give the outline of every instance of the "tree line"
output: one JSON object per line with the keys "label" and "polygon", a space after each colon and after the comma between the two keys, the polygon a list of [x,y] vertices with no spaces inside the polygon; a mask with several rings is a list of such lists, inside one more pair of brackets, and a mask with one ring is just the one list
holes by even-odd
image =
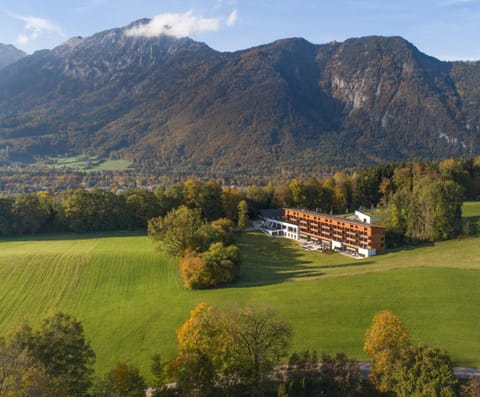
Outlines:
{"label": "tree line", "polygon": [[46,232],[86,232],[145,229],[149,219],[165,215],[172,210],[184,206],[191,209],[198,209],[202,217],[209,221],[226,218],[241,226],[248,223],[248,217],[255,217],[260,209],[267,208],[293,207],[317,210],[330,214],[344,213],[360,208],[380,208],[384,214],[384,223],[392,231],[386,243],[397,243],[421,241],[435,241],[453,237],[461,233],[476,234],[475,225],[461,224],[461,204],[463,200],[480,198],[480,158],[467,160],[463,159],[449,159],[441,161],[416,161],[412,163],[390,164],[367,168],[353,173],[339,172],[320,180],[313,177],[279,182],[270,182],[263,186],[249,185],[242,187],[223,186],[220,181],[191,179],[150,190],[144,189],[130,189],[118,191],[99,189],[88,190],[78,189],[57,193],[44,192],[20,194],[15,197],[4,196],[0,198],[0,235],[22,235]]}
{"label": "tree line", "polygon": [[452,362],[445,351],[422,344],[411,344],[407,330],[399,317],[388,311],[379,312],[374,316],[371,327],[366,332],[364,351],[368,354],[371,368],[368,378],[362,375],[360,364],[343,353],[318,355],[315,351],[289,352],[293,332],[291,326],[273,308],[253,306],[223,310],[201,302],[191,312],[190,317],[177,331],[177,355],[169,361],[162,361],[160,354],[152,354],[151,371],[148,382],[138,368],[120,360],[104,375],[96,375],[94,369],[96,356],[84,332],[81,322],[66,313],[58,313],[42,321],[37,330],[24,323],[0,339],[0,397],[144,397],[148,384],[154,397],[184,396],[209,397],[221,396],[282,397],[322,396],[329,397],[416,397],[477,397],[480,391],[480,378],[461,381],[454,376]]}

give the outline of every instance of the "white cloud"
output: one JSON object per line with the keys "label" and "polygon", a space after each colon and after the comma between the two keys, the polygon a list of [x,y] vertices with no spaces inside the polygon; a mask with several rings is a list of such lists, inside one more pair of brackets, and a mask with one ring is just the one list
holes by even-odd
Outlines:
{"label": "white cloud", "polygon": [[61,28],[50,21],[46,19],[38,17],[32,16],[26,16],[13,13],[9,12],[6,12],[9,16],[16,19],[24,22],[24,32],[19,33],[17,37],[17,43],[20,45],[24,45],[32,41],[37,39],[41,34],[48,33],[53,33],[65,37],[65,34]]}
{"label": "white cloud", "polygon": [[226,21],[226,25],[229,27],[233,26],[237,22],[238,16],[237,8],[231,12],[231,13],[228,17]]}
{"label": "white cloud", "polygon": [[25,22],[24,29],[31,32],[31,34],[35,39],[40,34],[44,32],[52,32],[60,35],[65,36],[65,34],[62,29],[48,20],[43,18],[32,16],[25,16],[12,13],[7,13],[12,17]]}
{"label": "white cloud", "polygon": [[131,36],[156,37],[163,34],[172,36],[181,37],[191,36],[203,32],[211,32],[218,31],[224,22],[227,26],[231,26],[237,21],[237,10],[235,10],[226,18],[207,18],[195,15],[193,9],[183,13],[166,13],[155,16],[149,23],[133,27],[126,32],[126,35]]}
{"label": "white cloud", "polygon": [[16,43],[19,45],[24,45],[28,44],[30,40],[28,36],[24,34],[20,33],[17,38]]}

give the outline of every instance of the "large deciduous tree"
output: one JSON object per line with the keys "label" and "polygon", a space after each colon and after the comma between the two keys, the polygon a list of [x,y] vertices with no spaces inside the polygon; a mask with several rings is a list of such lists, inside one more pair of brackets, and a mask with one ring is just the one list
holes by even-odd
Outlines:
{"label": "large deciduous tree", "polygon": [[211,395],[217,387],[221,386],[224,390],[242,387],[252,396],[261,396],[266,390],[274,367],[287,353],[292,333],[290,326],[278,316],[276,312],[268,308],[249,307],[225,312],[220,311],[202,302],[192,311],[190,319],[177,331],[178,345],[178,355],[172,366],[181,389],[186,395],[205,396]]}
{"label": "large deciduous tree", "polygon": [[239,260],[239,251],[237,247],[232,245],[225,247],[221,242],[210,244],[208,251],[200,254],[191,252],[184,256],[180,262],[180,273],[184,282],[185,287],[189,289],[199,289],[215,287],[233,281],[238,270]]}
{"label": "large deciduous tree", "polygon": [[241,383],[246,385],[252,396],[260,396],[265,393],[270,382],[270,376],[274,368],[287,353],[292,338],[292,329],[288,323],[279,317],[278,313],[271,308],[263,307],[247,306],[246,308],[230,312],[224,324],[227,343],[230,349],[231,362],[229,372],[236,374]]}
{"label": "large deciduous tree", "polygon": [[58,313],[53,316],[44,320],[38,330],[32,333],[27,326],[16,337],[17,341],[26,348],[28,348],[29,354],[42,365],[53,382],[57,395],[69,397],[84,397],[93,383],[95,354],[85,337],[82,324],[70,315],[63,313]]}
{"label": "large deciduous tree", "polygon": [[187,250],[196,250],[199,246],[199,234],[205,223],[202,218],[200,209],[191,209],[185,206],[180,206],[179,208],[169,211],[166,216],[154,218],[150,219],[148,223],[148,233],[151,238],[155,240],[160,240],[169,254],[176,256],[182,255]]}
{"label": "large deciduous tree", "polygon": [[399,356],[402,349],[409,345],[409,334],[407,330],[403,325],[401,318],[388,311],[387,309],[376,314],[373,318],[371,327],[367,330],[363,349],[368,354],[371,363],[370,380],[382,391],[387,391],[391,389],[391,380],[389,376],[393,363]]}
{"label": "large deciduous tree", "polygon": [[410,346],[402,350],[400,355],[394,363],[390,378],[392,379],[390,391],[393,391],[397,397],[454,397],[457,395],[456,391],[457,381],[453,371],[453,366],[451,360],[447,354],[437,349],[431,348],[423,344]]}
{"label": "large deciduous tree", "polygon": [[387,311],[382,311],[374,316],[372,326],[368,329],[365,341],[364,349],[370,357],[371,366],[370,379],[379,391],[393,393],[398,397],[452,397],[456,396],[457,381],[454,375],[451,361],[447,354],[437,349],[431,348],[423,344],[411,345],[408,339],[408,332],[403,326],[400,318]]}
{"label": "large deciduous tree", "polygon": [[225,340],[223,336],[223,331],[221,327],[220,314],[215,308],[205,303],[200,303],[191,311],[189,319],[177,330],[178,349],[178,354],[175,360],[170,364],[171,370],[176,378],[177,384],[184,394],[188,396],[207,396],[212,393],[218,380],[218,374],[222,368],[222,364],[225,359],[224,355],[225,349]]}
{"label": "large deciduous tree", "polygon": [[42,364],[33,358],[29,353],[28,348],[23,346],[15,340],[10,340],[0,339],[0,397],[49,397],[52,390],[50,388],[50,378]]}

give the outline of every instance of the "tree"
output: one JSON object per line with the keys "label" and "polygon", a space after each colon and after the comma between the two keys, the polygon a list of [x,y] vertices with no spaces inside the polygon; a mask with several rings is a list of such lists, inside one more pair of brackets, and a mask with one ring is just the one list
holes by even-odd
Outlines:
{"label": "tree", "polygon": [[208,396],[213,390],[224,360],[225,345],[219,312],[213,307],[205,303],[200,303],[191,311],[189,319],[177,330],[178,352],[176,359],[170,363],[170,370],[176,378],[178,386],[183,393],[188,396]]}
{"label": "tree", "polygon": [[160,354],[157,353],[152,356],[151,363],[151,367],[152,379],[151,386],[154,390],[153,396],[160,396],[165,389],[166,385],[166,363],[162,362]]}
{"label": "tree", "polygon": [[293,203],[294,207],[305,208],[306,206],[306,202],[307,200],[305,188],[303,181],[299,179],[293,179],[289,184],[288,186]]}
{"label": "tree", "polygon": [[437,349],[431,348],[423,344],[406,347],[401,352],[400,356],[394,362],[391,376],[392,380],[390,391],[393,391],[397,397],[453,397],[457,395],[456,392],[457,381],[453,371],[453,366],[451,361],[447,354]]}
{"label": "tree", "polygon": [[221,198],[222,202],[222,211],[225,216],[233,222],[237,223],[238,219],[238,205],[240,201],[245,200],[245,193],[239,189],[231,188],[227,188],[229,189],[224,188],[222,192]]}
{"label": "tree", "polygon": [[180,262],[180,273],[186,288],[191,289],[198,289],[209,288],[232,282],[238,271],[239,259],[239,251],[237,247],[232,245],[225,247],[221,242],[211,244],[207,252],[199,254],[191,252],[184,256]]}
{"label": "tree", "polygon": [[12,210],[14,202],[13,198],[5,197],[0,197],[0,235],[9,235],[12,231]]}
{"label": "tree", "polygon": [[234,230],[235,226],[232,220],[225,218],[220,218],[213,221],[209,224],[218,232],[218,238],[222,241],[224,245],[228,245],[233,244],[234,240]]}
{"label": "tree", "polygon": [[48,397],[50,394],[50,379],[43,366],[29,354],[28,348],[22,346],[16,341],[0,339],[0,397],[15,397],[19,396],[24,397]]}
{"label": "tree", "polygon": [[241,229],[242,228],[249,226],[250,222],[248,214],[248,206],[247,201],[243,200],[239,202],[238,207],[238,225]]}
{"label": "tree", "polygon": [[82,324],[71,316],[64,313],[58,313],[52,317],[45,319],[37,331],[29,335],[28,328],[22,334],[17,335],[17,339],[27,348],[32,357],[40,363],[54,382],[58,395],[67,396],[85,396],[93,381],[95,354],[85,338]]}
{"label": "tree", "polygon": [[200,209],[190,209],[185,206],[180,206],[179,208],[169,211],[165,217],[159,217],[150,219],[148,223],[148,234],[152,239],[162,241],[165,248],[168,253],[175,256],[180,256],[187,250],[195,250],[199,248],[202,243],[199,239],[199,232],[205,223],[202,219]]}
{"label": "tree", "polygon": [[270,377],[274,368],[286,355],[291,342],[292,332],[290,325],[280,318],[277,312],[270,308],[260,308],[253,306],[247,306],[246,308],[230,312],[225,323],[225,334],[230,351],[231,360],[227,371],[236,375],[242,384],[247,386],[251,396],[263,396],[270,384]]}
{"label": "tree", "polygon": [[293,397],[321,396],[338,397],[351,397],[361,395],[362,389],[362,378],[359,365],[343,353],[339,353],[334,357],[327,355],[322,355],[321,364],[315,351],[311,353],[308,350],[303,352],[292,354],[289,360],[286,375],[288,387],[288,396]]}
{"label": "tree", "polygon": [[124,202],[125,211],[122,217],[122,223],[130,230],[141,228],[145,228],[147,226],[148,220],[161,214],[161,210],[159,202],[157,198],[153,192],[143,189],[132,189],[122,192],[120,195]]}
{"label": "tree", "polygon": [[322,390],[320,381],[321,372],[320,365],[317,353],[315,351],[311,352],[307,350],[299,353],[293,353],[288,360],[288,365],[286,371],[286,377],[287,387],[286,391],[288,396],[295,397],[304,397],[312,395],[321,395]]}
{"label": "tree", "polygon": [[144,379],[137,368],[124,362],[118,362],[115,367],[111,369],[107,375],[107,379],[110,391],[110,396],[115,397],[144,397],[145,395],[146,384]]}
{"label": "tree", "polygon": [[11,210],[12,218],[12,231],[19,235],[28,233],[30,234],[34,234],[39,231],[49,217],[49,213],[46,209],[42,207],[40,200],[36,194],[21,194],[16,197]]}
{"label": "tree", "polygon": [[375,386],[381,391],[386,391],[391,390],[391,381],[390,377],[392,364],[399,356],[402,349],[408,346],[409,340],[409,333],[404,327],[400,318],[387,310],[375,314],[373,318],[371,327],[367,330],[363,350],[368,354],[371,364],[370,379]]}
{"label": "tree", "polygon": [[462,385],[460,396],[461,397],[476,397],[480,396],[480,377],[472,377],[466,384]]}
{"label": "tree", "polygon": [[343,353],[339,353],[334,357],[326,354],[322,356],[322,364],[320,374],[320,379],[323,395],[331,397],[350,397],[359,396],[362,390],[362,377],[359,365],[353,360],[347,357],[347,355]]}
{"label": "tree", "polygon": [[223,394],[228,394],[228,390],[245,387],[251,396],[262,396],[271,383],[270,379],[274,368],[287,353],[292,333],[291,327],[278,317],[277,313],[271,309],[250,306],[243,309],[222,312],[202,302],[191,313],[190,319],[177,331],[178,347],[178,356],[171,365],[179,386],[183,393],[190,396],[209,396],[219,387],[223,387]]}

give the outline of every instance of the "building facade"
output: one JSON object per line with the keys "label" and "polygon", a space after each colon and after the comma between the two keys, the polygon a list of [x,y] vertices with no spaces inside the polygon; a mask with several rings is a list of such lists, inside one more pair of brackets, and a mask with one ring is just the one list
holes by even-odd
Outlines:
{"label": "building facade", "polygon": [[[383,252],[385,248],[385,227],[376,225],[370,223],[370,217],[357,211],[354,218],[346,218],[328,215],[310,211],[286,208],[288,209],[283,209],[283,214],[281,219],[274,219],[266,218],[265,222],[267,226],[265,230],[271,230],[268,225],[278,228],[277,230],[286,230],[282,233],[272,234],[297,239],[305,239],[310,240],[324,247],[339,250],[346,250],[357,253],[362,256],[367,257]],[[291,231],[288,236],[284,234],[287,230]]]}

